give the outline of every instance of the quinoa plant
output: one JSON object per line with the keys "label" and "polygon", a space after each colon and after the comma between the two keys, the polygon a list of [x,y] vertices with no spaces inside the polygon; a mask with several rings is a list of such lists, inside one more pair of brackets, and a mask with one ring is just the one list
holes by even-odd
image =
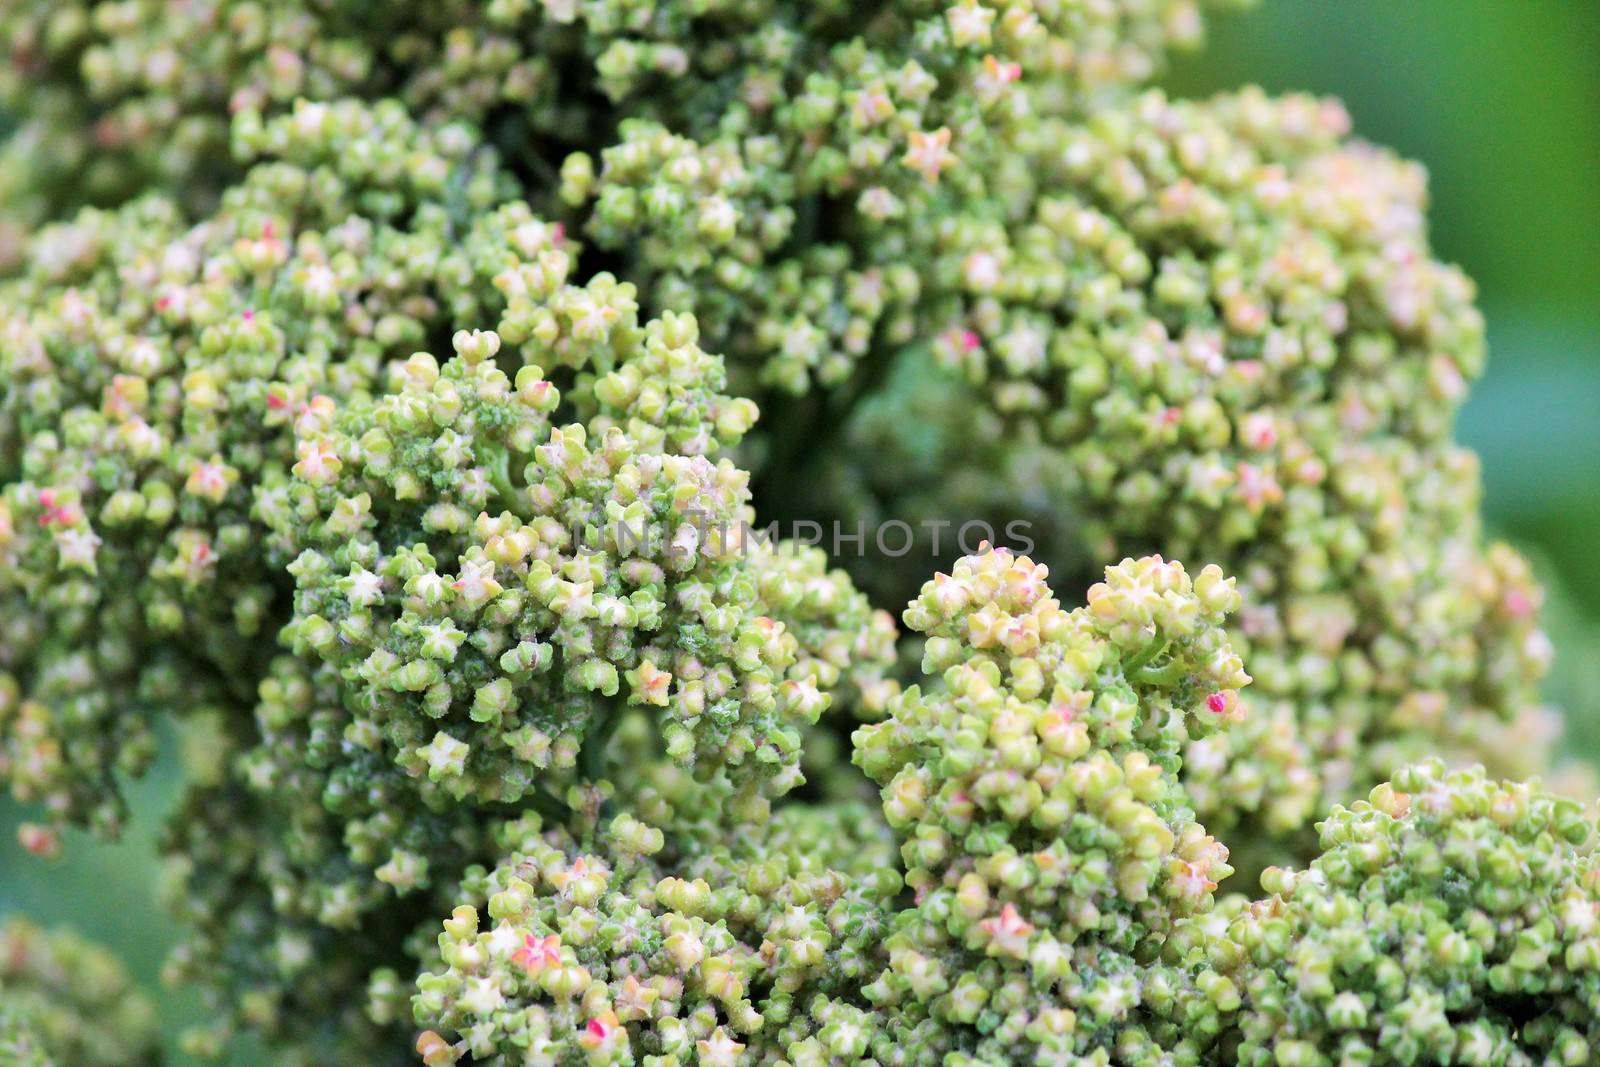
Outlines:
{"label": "quinoa plant", "polygon": [[[0,779],[30,812],[18,840],[48,858],[72,826],[115,838],[167,724],[185,739],[185,789],[161,836],[179,934],[165,976],[201,991],[208,1019],[173,1045],[218,1057],[246,1034],[282,1064],[445,1065],[1570,1064],[1600,1061],[1600,906],[1592,811],[1526,780],[1548,768],[1539,592],[1523,559],[1482,533],[1476,459],[1452,440],[1452,418],[1485,357],[1472,283],[1429,251],[1422,170],[1354,138],[1337,102],[1249,90],[1190,102],[1151,89],[1169,51],[1199,42],[1205,14],[1194,0],[822,0],[452,0],[421,6],[349,0],[17,0],[0,19],[0,589]],[[0,1054],[27,1067],[155,1062],[150,1009],[100,950],[17,923],[0,938]]]}

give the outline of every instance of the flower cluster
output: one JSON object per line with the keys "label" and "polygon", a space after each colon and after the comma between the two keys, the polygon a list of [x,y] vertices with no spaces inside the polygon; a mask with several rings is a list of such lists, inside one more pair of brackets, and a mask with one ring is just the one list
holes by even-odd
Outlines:
{"label": "flower cluster", "polygon": [[[704,454],[738,438],[754,414],[749,403],[720,395],[721,363],[698,348],[692,316],[638,324],[630,289],[602,276],[588,285],[520,295],[535,323],[523,347],[584,368],[565,395],[532,363],[510,377],[498,367],[499,334],[459,331],[445,365],[424,354],[390,365],[388,392],[342,406],[311,401],[295,425],[295,462],[286,475],[257,486],[254,514],[293,556],[293,615],[280,636],[286,650],[261,682],[253,732],[224,746],[223,766],[244,784],[212,783],[191,796],[169,845],[186,874],[176,901],[194,933],[174,960],[175,974],[202,981],[218,1000],[221,1026],[192,1038],[197,1049],[215,1048],[240,1024],[301,1045],[318,1038],[355,1050],[376,1042],[353,996],[373,969],[405,967],[402,939],[393,936],[475,857],[490,856],[482,816],[532,805],[560,824],[566,811],[594,814],[621,768],[644,765],[613,747],[612,736],[636,708],[646,713],[661,757],[691,766],[701,779],[735,780],[729,808],[758,818],[767,800],[800,784],[799,729],[816,721],[838,690],[865,707],[892,694],[893,626],[813,549],[758,540],[744,502],[743,473]],[[271,952],[246,968],[232,947],[263,926],[278,931]]]}
{"label": "flower cluster", "polygon": [[[524,365],[513,381],[494,364],[498,334],[458,332],[455,357],[443,366],[422,354],[392,368],[398,384],[380,400],[301,422],[292,482],[273,494],[271,510],[305,549],[288,568],[296,583],[295,615],[282,637],[295,651],[320,657],[340,669],[359,714],[345,732],[354,743],[387,752],[422,786],[457,801],[517,803],[543,778],[578,767],[590,780],[605,776],[604,743],[628,705],[659,709],[666,752],[708,774],[722,768],[741,780],[766,779],[777,794],[797,785],[800,726],[815,723],[831,698],[818,682],[840,680],[841,666],[807,654],[762,592],[782,591],[783,573],[758,576],[746,552],[775,561],[784,546],[753,546],[742,471],[705,454],[738,439],[754,418],[751,404],[718,395],[721,364],[698,349],[694,318],[680,315],[637,327],[631,289],[602,275],[582,289],[569,287],[551,297],[548,318],[524,349],[583,350],[596,375],[578,381],[576,409],[593,411],[585,421],[554,420],[563,398],[537,365]],[[812,622],[817,652],[847,663],[865,639],[832,628]]]}
{"label": "flower cluster", "polygon": [[150,1003],[135,991],[120,962],[103,949],[66,930],[49,932],[21,918],[11,918],[0,926],[0,1056],[9,1067],[134,1067],[155,1063],[154,1016]]}
{"label": "flower cluster", "polygon": [[[531,815],[505,827],[506,856],[493,871],[468,872],[460,903],[437,936],[437,962],[419,979],[413,1008],[424,1030],[415,1047],[428,1067],[507,1056],[602,1064],[665,1063],[737,1064],[787,1054],[852,1027],[850,1008],[832,1004],[830,994],[854,989],[876,966],[876,950],[900,882],[889,837],[866,810],[788,805],[763,826],[733,830],[706,813],[719,809],[717,793],[667,772],[630,797],[641,814],[617,815],[588,846]],[[838,1022],[817,1031],[817,1014]]]}
{"label": "flower cluster", "polygon": [[163,846],[174,868],[166,889],[182,931],[164,977],[200,988],[211,1021],[184,1034],[184,1047],[194,1055],[216,1056],[243,1030],[270,1041],[285,1065],[323,1064],[331,1056],[370,1064],[406,1062],[399,1034],[366,1017],[362,995],[374,970],[409,967],[407,933],[448,901],[443,894],[469,865],[494,854],[490,830],[496,812],[462,805],[433,809],[423,805],[414,782],[387,757],[344,741],[353,718],[335,670],[280,654],[261,683],[252,719],[202,718],[189,728],[197,735],[188,747],[190,788],[168,826]]}
{"label": "flower cluster", "polygon": [[[913,258],[938,280],[941,330],[925,348],[906,346],[886,388],[867,400],[807,484],[833,488],[832,510],[926,524],[983,513],[1026,520],[1045,557],[1077,569],[1131,550],[1218,562],[1238,579],[1247,604],[1229,630],[1256,677],[1244,730],[1191,745],[1185,777],[1199,811],[1220,830],[1244,821],[1255,836],[1290,836],[1328,804],[1351,799],[1407,761],[1438,753],[1528,774],[1540,765],[1506,766],[1505,726],[1538,716],[1536,686],[1550,655],[1535,622],[1540,598],[1525,563],[1509,549],[1482,540],[1477,460],[1450,439],[1452,417],[1483,360],[1482,323],[1468,280],[1430,257],[1423,224],[1421,168],[1346,138],[1347,115],[1331,101],[1248,92],[1192,104],[1149,94],[1075,122],[1037,122],[1004,214],[983,199],[942,212]],[[905,587],[904,568],[867,563],[860,578]]]}
{"label": "flower cluster", "polygon": [[335,398],[359,397],[379,383],[379,368],[443,326],[506,306],[492,279],[508,261],[555,253],[556,231],[511,213],[488,213],[514,186],[463,130],[425,135],[399,108],[355,104],[308,108],[241,137],[262,159],[211,218],[192,226],[172,201],[152,196],[114,212],[91,210],[40,231],[27,244],[24,272],[0,286],[0,478],[0,600],[5,604],[0,666],[0,774],[20,798],[43,801],[53,815],[115,829],[123,815],[115,776],[141,770],[152,754],[147,709],[197,707],[250,694],[274,631],[285,549],[262,531],[255,496],[259,484],[283,477],[294,460],[295,425]]}
{"label": "flower cluster", "polygon": [[[226,159],[230,115],[269,120],[308,100],[391,96],[432,128],[465,120],[544,178],[549,208],[565,198],[606,246],[628,251],[639,280],[652,277],[650,307],[700,313],[714,343],[774,385],[803,390],[811,379],[837,383],[862,355],[875,329],[897,330],[918,282],[914,271],[900,270],[890,293],[882,269],[895,255],[865,230],[885,219],[897,234],[929,207],[940,175],[955,167],[973,177],[1021,143],[1032,115],[1070,113],[1153,77],[1169,50],[1192,46],[1202,35],[1200,3],[1221,6],[1238,0],[1117,0],[1089,5],[905,2],[862,16],[845,3],[565,2],[440,3],[404,16],[347,3],[187,0],[175,9],[156,0],[21,0],[0,16],[11,63],[0,75],[0,108],[26,120],[0,152],[0,190],[7,204],[0,263],[11,261],[20,228],[80,204],[113,202],[156,185],[205,203],[236,174]],[[867,227],[835,236],[818,228],[821,215],[837,210],[859,217]],[[665,152],[680,158],[676,167],[652,170]]]}
{"label": "flower cluster", "polygon": [[[874,349],[933,334],[927,299],[947,282],[914,261],[926,222],[960,205],[994,205],[1043,116],[1074,115],[1153,76],[1168,49],[1192,44],[1202,32],[1197,5],[1186,2],[992,5],[963,0],[953,4],[916,2],[892,5],[870,20],[840,21],[818,13],[794,24],[755,4],[727,35],[727,53],[664,42],[643,46],[612,45],[599,61],[605,90],[622,99],[668,74],[673,89],[692,78],[723,86],[720,109],[707,115],[699,106],[706,90],[697,85],[682,110],[625,111],[616,143],[564,159],[560,193],[601,247],[623,250],[658,302],[697,311],[720,346],[761,385],[786,393],[843,384]],[[702,27],[687,17],[678,24],[691,35]]]}
{"label": "flower cluster", "polygon": [[[610,793],[663,759],[688,765],[743,818],[761,818],[767,796],[799,785],[798,729],[816,720],[838,691],[860,706],[887,699],[894,627],[813,549],[737,539],[750,530],[739,471],[700,453],[742,432],[749,405],[716,395],[720,366],[697,347],[691,317],[637,325],[625,288],[602,281],[551,302],[572,309],[589,298],[616,310],[609,339],[587,339],[607,373],[580,375],[564,400],[536,366],[524,366],[513,383],[494,363],[498,334],[458,332],[450,362],[419,355],[394,366],[390,393],[299,420],[298,458],[286,479],[259,488],[256,513],[284,543],[304,547],[287,568],[297,585],[280,655],[261,682],[252,724],[221,720],[168,842],[183,874],[173,900],[191,932],[173,958],[173,976],[200,982],[216,1002],[218,1025],[190,1036],[196,1051],[216,1050],[241,1026],[267,1034],[311,1061],[329,1046],[357,1055],[382,1043],[358,1005],[370,973],[407,970],[405,932],[470,863],[497,855],[484,820],[531,806],[558,828],[620,805]],[[276,931],[267,951],[242,960],[237,947],[263,928]],[[550,416],[569,408],[589,418],[559,426]],[[631,721],[642,738],[613,737]]]}
{"label": "flower cluster", "polygon": [[1593,811],[1520,783],[1494,781],[1480,768],[1449,772],[1436,760],[1408,767],[1350,808],[1339,807],[1319,827],[1321,853],[1306,871],[1269,870],[1263,881],[1268,898],[1195,923],[1190,939],[1200,946],[1214,977],[1227,976],[1240,997],[1225,1010],[1234,1027],[1223,1036],[1240,1065],[1347,1063],[1575,1064],[1593,1062],[1600,1037],[1600,873],[1591,854],[1596,830]]}
{"label": "flower cluster", "polygon": [[882,1025],[892,1042],[920,1048],[918,1062],[985,1063],[1012,1057],[1079,1057],[1154,1040],[1141,1030],[1144,1007],[1172,977],[1141,972],[1180,917],[1209,907],[1213,888],[1230,873],[1227,850],[1197,823],[1176,774],[1183,746],[1238,718],[1238,690],[1251,681],[1223,635],[1222,620],[1240,605],[1233,581],[1209,566],[1192,581],[1181,565],[1151,557],[1110,567],[1083,607],[1069,612],[1050,594],[1044,566],[1002,550],[962,558],[951,572],[928,583],[906,613],[907,626],[928,636],[923,664],[931,689],[909,688],[892,702],[886,719],[858,730],[854,759],[882,788],[884,815],[899,834],[915,905],[898,914],[885,946],[890,964],[863,993],[886,1017]]}
{"label": "flower cluster", "polygon": [[[821,0],[445,0],[422,7],[323,0],[15,0],[0,19],[0,783],[43,816],[18,831],[30,852],[56,852],[62,824],[114,834],[126,820],[120,785],[152,762],[159,714],[180,717],[188,785],[162,839],[181,936],[166,977],[199,986],[210,1016],[183,1047],[209,1057],[251,1032],[284,1064],[835,1065],[1581,1063],[1600,1057],[1600,898],[1587,813],[1499,776],[1539,774],[1549,736],[1536,688],[1549,656],[1528,564],[1481,532],[1476,460],[1452,441],[1452,419],[1484,356],[1472,284],[1429,252],[1421,169],[1352,139],[1336,103],[1253,91],[1188,103],[1144,91],[1168,51],[1199,38],[1201,0]],[[0,933],[0,1058],[29,1066],[144,1062],[150,1013],[96,950],[19,925]],[[839,562],[784,522],[907,529],[912,549]],[[1216,895],[1225,878],[1290,856],[1310,869],[1267,868],[1264,901]],[[1028,552],[970,544],[970,523],[1027,535]],[[1105,576],[1069,611],[1045,583],[1059,583]]]}

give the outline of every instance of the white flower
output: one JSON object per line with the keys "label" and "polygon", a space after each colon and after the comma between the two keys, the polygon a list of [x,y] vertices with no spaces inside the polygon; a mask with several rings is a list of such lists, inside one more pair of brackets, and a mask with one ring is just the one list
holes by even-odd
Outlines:
{"label": "white flower", "polygon": [[466,760],[471,747],[440,730],[429,744],[418,749],[418,754],[427,762],[431,776],[458,776],[464,773]]}
{"label": "white flower", "polygon": [[700,1064],[704,1067],[732,1067],[738,1062],[745,1045],[732,1039],[720,1025],[708,1039],[702,1039],[697,1044]]}
{"label": "white flower", "polygon": [[382,599],[382,578],[357,564],[352,564],[349,575],[340,582],[341,589],[347,599],[353,606],[368,607]]}
{"label": "white flower", "polygon": [[959,47],[970,45],[987,46],[992,39],[991,25],[995,17],[995,11],[969,1],[949,8],[944,12],[950,29],[952,42]]}
{"label": "white flower", "polygon": [[481,1017],[491,1015],[504,1004],[504,997],[493,977],[484,977],[467,982],[458,999],[460,1006],[472,1015]]}
{"label": "white flower", "polygon": [[908,134],[909,145],[904,156],[904,162],[908,167],[921,173],[927,182],[936,182],[942,171],[954,163],[957,157],[950,151],[951,131],[946,127],[942,127],[930,134],[916,129]]}
{"label": "white flower", "polygon": [[452,589],[470,605],[479,606],[494,598],[502,591],[502,587],[494,578],[495,564],[488,560],[467,560],[462,563],[459,576],[451,585]]}
{"label": "white flower", "polygon": [[340,471],[342,464],[332,443],[325,438],[320,437],[309,440],[302,440],[297,447],[298,462],[293,466],[294,473],[303,480],[315,484],[325,484],[332,481]]}
{"label": "white flower", "polygon": [[97,573],[96,552],[102,540],[90,529],[70,529],[57,532],[54,536],[54,541],[58,554],[59,564],[63,569],[76,568],[92,574]]}

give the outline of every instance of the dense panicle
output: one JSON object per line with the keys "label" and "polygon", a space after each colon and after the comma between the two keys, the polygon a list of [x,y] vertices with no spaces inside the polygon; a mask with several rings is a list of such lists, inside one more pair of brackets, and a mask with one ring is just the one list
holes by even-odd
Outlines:
{"label": "dense panicle", "polygon": [[[127,820],[122,786],[153,763],[163,715],[178,719],[188,781],[162,838],[181,935],[166,977],[199,987],[209,1015],[181,1047],[215,1057],[249,1033],[284,1064],[847,1065],[1588,1063],[1600,1038],[1592,813],[1514,780],[1543,770],[1551,730],[1536,687],[1550,656],[1527,563],[1481,531],[1476,459],[1452,440],[1452,419],[1485,356],[1473,285],[1429,250],[1422,170],[1354,139],[1336,102],[1252,91],[1182,102],[1148,89],[1167,55],[1203,34],[1196,0],[824,0],[448,0],[421,6],[346,0],[16,0],[0,19],[0,780],[33,814],[18,839],[48,857],[71,825],[114,836]],[[148,1062],[150,1010],[99,950],[19,924],[0,934],[0,1059],[32,1067]],[[1263,900],[1218,893],[1235,868],[1266,871]],[[1066,609],[1045,581],[1088,587],[1086,604]]]}
{"label": "dense panicle", "polygon": [[414,1006],[419,1022],[429,1026],[416,1046],[428,1066],[527,1054],[554,1062],[731,1064],[783,1057],[815,1041],[816,1027],[853,1011],[830,1003],[831,994],[847,1000],[878,964],[878,947],[900,884],[886,830],[864,810],[848,805],[827,809],[791,804],[760,826],[729,830],[725,818],[707,817],[725,805],[724,795],[667,772],[637,795],[642,815],[620,814],[586,846],[530,817],[506,829],[504,858],[494,870],[470,872],[462,887],[469,902],[456,906],[437,937],[437,963],[420,977]]}
{"label": "dense panicle", "polygon": [[1600,1033],[1595,1023],[1600,991],[1600,877],[1591,851],[1595,842],[1594,812],[1523,783],[1495,781],[1481,767],[1451,772],[1437,760],[1403,768],[1364,801],[1335,809],[1319,826],[1320,854],[1304,872],[1271,868],[1262,880],[1269,897],[1195,922],[1179,939],[1199,947],[1214,976],[1227,975],[1242,999],[1222,1006],[1223,1044],[1233,1061],[1247,1065],[1359,1062],[1374,1064],[1576,1064],[1593,1062]]}
{"label": "dense panicle", "polygon": [[23,919],[10,918],[0,928],[0,1056],[9,1067],[140,1067],[156,1063],[154,1012],[151,1003],[134,989],[119,959],[68,930],[46,931]]}
{"label": "dense panicle", "polygon": [[23,274],[0,284],[0,473],[0,600],[5,604],[0,670],[0,772],[21,799],[42,801],[54,817],[114,829],[123,820],[117,777],[141,771],[153,753],[149,712],[249,699],[279,623],[290,546],[270,533],[272,488],[290,475],[297,423],[382,386],[380,370],[462,316],[490,315],[504,304],[491,279],[516,253],[506,247],[496,213],[466,225],[451,213],[490,210],[515,187],[463,130],[425,133],[396,106],[349,102],[332,109],[305,108],[260,133],[259,161],[213,216],[191,225],[172,201],[153,195],[111,212],[87,209],[29,239]]}
{"label": "dense panicle", "polygon": [[900,559],[869,558],[856,572],[872,591],[914,588],[923,578],[905,563],[926,558],[939,531],[948,550],[966,520],[1015,521],[1041,557],[1081,573],[1129,551],[1216,562],[1238,578],[1246,603],[1229,632],[1256,677],[1243,730],[1191,744],[1184,775],[1198,808],[1219,832],[1242,823],[1241,837],[1299,842],[1326,804],[1353,799],[1405,762],[1434,754],[1487,761],[1505,773],[1536,773],[1546,760],[1536,687],[1550,656],[1536,619],[1540,597],[1524,560],[1480,531],[1478,461],[1450,438],[1454,414],[1483,363],[1483,325],[1469,280],[1431,257],[1424,226],[1422,169],[1348,137],[1347,114],[1333,101],[1247,93],[1185,103],[1151,93],[1077,121],[1040,121],[1015,162],[1015,193],[1002,213],[986,198],[948,205],[911,260],[927,264],[939,333],[901,349],[886,386],[858,407],[837,448],[815,453],[813,505],[838,515],[907,522],[923,534],[922,548]]}
{"label": "dense panicle", "polygon": [[1224,637],[1221,622],[1240,605],[1233,581],[1209,566],[1192,580],[1180,564],[1151,557],[1109,567],[1083,607],[1067,612],[1051,594],[1043,566],[1001,549],[959,559],[953,571],[927,584],[905,614],[908,627],[927,636],[923,661],[929,689],[913,686],[892,701],[887,718],[856,733],[855,760],[882,788],[884,815],[899,835],[914,903],[897,915],[884,947],[890,964],[863,992],[882,1014],[883,1043],[919,1049],[909,1062],[988,1063],[1014,1056],[1029,1062],[1068,1062],[1121,1050],[1136,1062],[1153,1062],[1158,1042],[1172,1039],[1157,1022],[1182,974],[1152,966],[1176,920],[1209,908],[1216,883],[1230,873],[1227,850],[1197,823],[1177,775],[1183,747],[1239,718],[1239,689],[1251,680]]}

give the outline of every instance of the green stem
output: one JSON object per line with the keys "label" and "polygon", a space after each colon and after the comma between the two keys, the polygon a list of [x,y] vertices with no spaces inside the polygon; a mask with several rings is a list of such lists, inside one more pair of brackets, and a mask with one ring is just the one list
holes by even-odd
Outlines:
{"label": "green stem", "polygon": [[[579,772],[585,782],[594,783],[605,777],[605,757],[610,742],[623,716],[623,710],[616,708],[607,708],[603,717],[584,739],[580,748],[578,759]],[[597,824],[607,822],[615,813],[615,806],[609,797],[602,801],[598,814]]]}
{"label": "green stem", "polygon": [[585,781],[594,782],[604,777],[606,750],[623,716],[621,709],[607,708],[597,725],[593,727],[585,737],[581,745],[578,758],[579,771]]}
{"label": "green stem", "polygon": [[1127,661],[1124,665],[1124,675],[1130,678],[1155,658],[1166,647],[1166,642],[1157,634],[1156,638]]}
{"label": "green stem", "polygon": [[520,500],[520,495],[510,476],[510,458],[508,450],[498,445],[485,444],[479,446],[477,450],[479,458],[482,462],[490,482],[507,507],[516,513]]}
{"label": "green stem", "polygon": [[1173,660],[1159,667],[1146,666],[1125,675],[1131,680],[1158,687],[1171,687],[1181,682],[1187,672],[1181,661]]}

